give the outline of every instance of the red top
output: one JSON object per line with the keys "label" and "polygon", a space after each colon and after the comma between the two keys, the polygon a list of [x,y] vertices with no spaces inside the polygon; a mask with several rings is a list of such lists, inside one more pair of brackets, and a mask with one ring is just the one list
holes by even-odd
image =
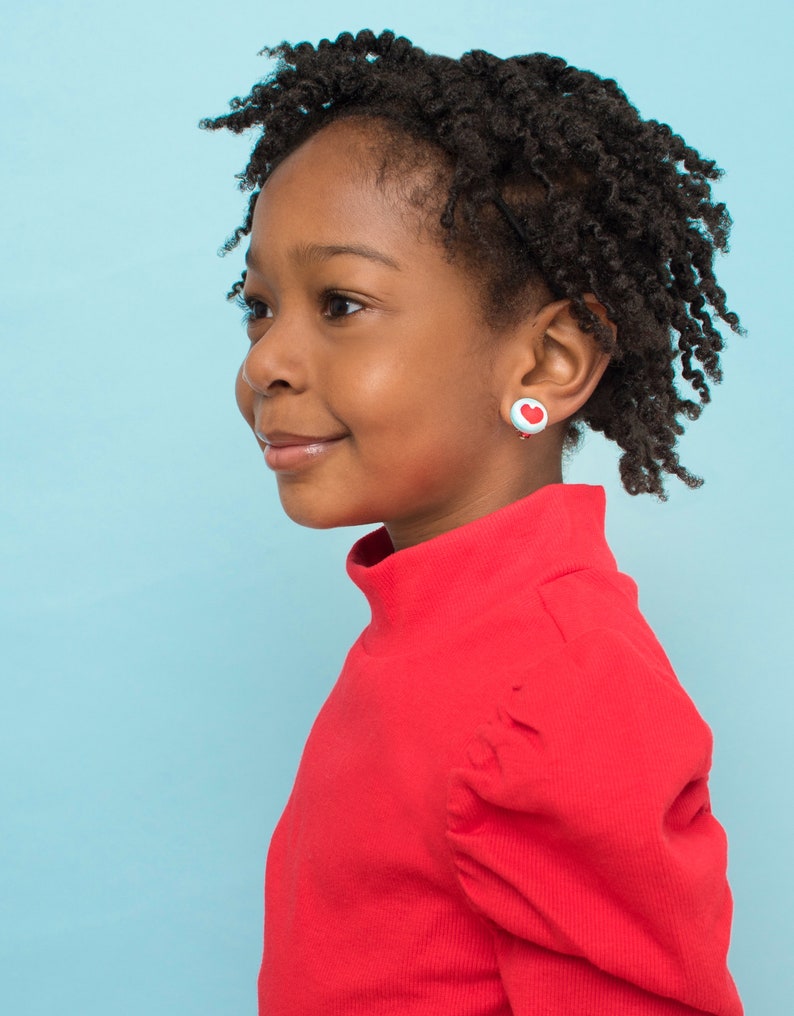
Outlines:
{"label": "red top", "polygon": [[724,832],[710,812],[707,784],[712,738],[638,609],[635,584],[617,570],[603,533],[604,498],[601,488],[553,485],[499,511],[416,546],[394,553],[385,529],[372,532],[353,546],[348,573],[369,599],[373,618],[354,646],[309,736],[289,802],[273,836],[267,863],[265,948],[259,988],[260,1016],[541,1016],[681,1016],[698,1012],[736,1016],[743,1011],[726,965],[731,913]]}

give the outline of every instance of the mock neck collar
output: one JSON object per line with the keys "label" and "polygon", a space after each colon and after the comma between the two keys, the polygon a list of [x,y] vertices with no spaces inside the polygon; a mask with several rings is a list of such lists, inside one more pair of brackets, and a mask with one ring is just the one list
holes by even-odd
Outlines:
{"label": "mock neck collar", "polygon": [[510,505],[422,543],[395,552],[386,529],[382,527],[364,536],[353,547],[347,559],[347,573],[368,599],[373,617],[362,635],[363,648],[373,655],[389,655],[418,648],[419,644],[454,638],[461,626],[499,603],[521,596],[527,586],[535,587],[569,572],[596,566],[615,569],[615,563],[604,536],[605,497],[603,488],[586,485],[551,484]]}

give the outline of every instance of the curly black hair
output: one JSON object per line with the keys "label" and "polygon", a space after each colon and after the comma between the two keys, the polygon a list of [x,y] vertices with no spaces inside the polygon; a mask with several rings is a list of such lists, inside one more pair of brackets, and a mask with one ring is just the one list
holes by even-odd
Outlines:
{"label": "curly black hair", "polygon": [[[436,158],[444,188],[435,222],[450,255],[485,269],[484,299],[494,313],[517,315],[540,286],[554,299],[568,299],[579,322],[611,355],[610,363],[594,394],[570,424],[566,444],[576,444],[582,423],[617,443],[623,452],[619,466],[623,485],[630,494],[648,492],[665,499],[663,473],[675,475],[691,488],[703,482],[681,465],[675,447],[685,419],[695,420],[710,397],[708,381],[721,381],[719,354],[724,345],[715,318],[740,333],[739,317],[729,310],[712,268],[716,250],[726,250],[731,221],[724,203],[713,203],[710,184],[723,173],[663,123],[643,119],[616,83],[542,53],[501,59],[483,51],[471,51],[458,60],[428,53],[390,32],[362,31],[313,44],[283,45],[261,51],[279,61],[274,71],[245,97],[231,100],[231,113],[200,122],[206,130],[262,128],[246,169],[239,175],[241,190],[253,190],[244,222],[224,245],[229,251],[250,231],[257,192],[278,164],[313,134],[340,117],[378,120],[385,159]],[[617,337],[586,305],[583,294],[594,294],[617,328]],[[678,393],[683,381],[697,401]]]}

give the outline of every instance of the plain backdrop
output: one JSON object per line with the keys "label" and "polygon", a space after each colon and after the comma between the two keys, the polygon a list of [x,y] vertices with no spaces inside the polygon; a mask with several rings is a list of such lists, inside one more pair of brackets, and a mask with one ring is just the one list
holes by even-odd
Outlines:
{"label": "plain backdrop", "polygon": [[549,0],[481,2],[258,2],[5,0],[2,11],[0,206],[2,210],[2,360],[0,812],[0,1011],[18,1016],[212,1016],[253,1014],[261,944],[263,867],[269,836],[285,802],[307,730],[367,612],[344,572],[344,555],[359,531],[302,531],[281,516],[273,480],[233,404],[232,381],[246,344],[238,313],[223,296],[240,271],[240,254],[219,260],[215,251],[241,218],[244,202],[232,177],[245,163],[250,139],[202,133],[195,126],[268,72],[261,46],[387,26],[429,49],[456,56],[473,47],[505,55],[543,50],[618,80],[645,116],[663,119],[728,171],[717,191],[734,215],[733,251],[720,264],[721,278],[749,333],[729,340],[723,388],[681,447],[685,463],[708,478],[700,492],[672,488],[668,504],[627,497],[618,485],[614,451],[594,436],[571,464],[568,478],[607,485],[608,531],[619,561],[640,583],[642,606],[716,737],[713,804],[729,835],[735,922],[731,964],[750,1015],[781,1016],[794,998],[791,623],[790,315],[791,5],[782,3]]}

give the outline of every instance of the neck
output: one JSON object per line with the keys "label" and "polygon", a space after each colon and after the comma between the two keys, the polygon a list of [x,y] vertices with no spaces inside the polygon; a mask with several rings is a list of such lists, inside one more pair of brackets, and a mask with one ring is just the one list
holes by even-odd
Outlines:
{"label": "neck", "polygon": [[409,517],[384,524],[395,551],[411,547],[483,517],[524,498],[545,486],[562,482],[561,460],[545,463],[545,469],[533,470],[531,476],[512,477],[502,485],[498,485],[458,506],[452,511],[441,511],[434,517],[423,516],[419,519]]}
{"label": "neck", "polygon": [[493,606],[568,572],[597,565],[614,570],[615,564],[603,537],[604,494],[601,488],[578,485],[555,484],[544,487],[528,497],[425,542],[394,554],[388,533],[381,527],[358,540],[348,559],[348,573],[365,594],[372,610],[372,621],[364,637],[364,648],[378,655],[401,651],[417,643],[450,639],[466,619],[486,617]]}

